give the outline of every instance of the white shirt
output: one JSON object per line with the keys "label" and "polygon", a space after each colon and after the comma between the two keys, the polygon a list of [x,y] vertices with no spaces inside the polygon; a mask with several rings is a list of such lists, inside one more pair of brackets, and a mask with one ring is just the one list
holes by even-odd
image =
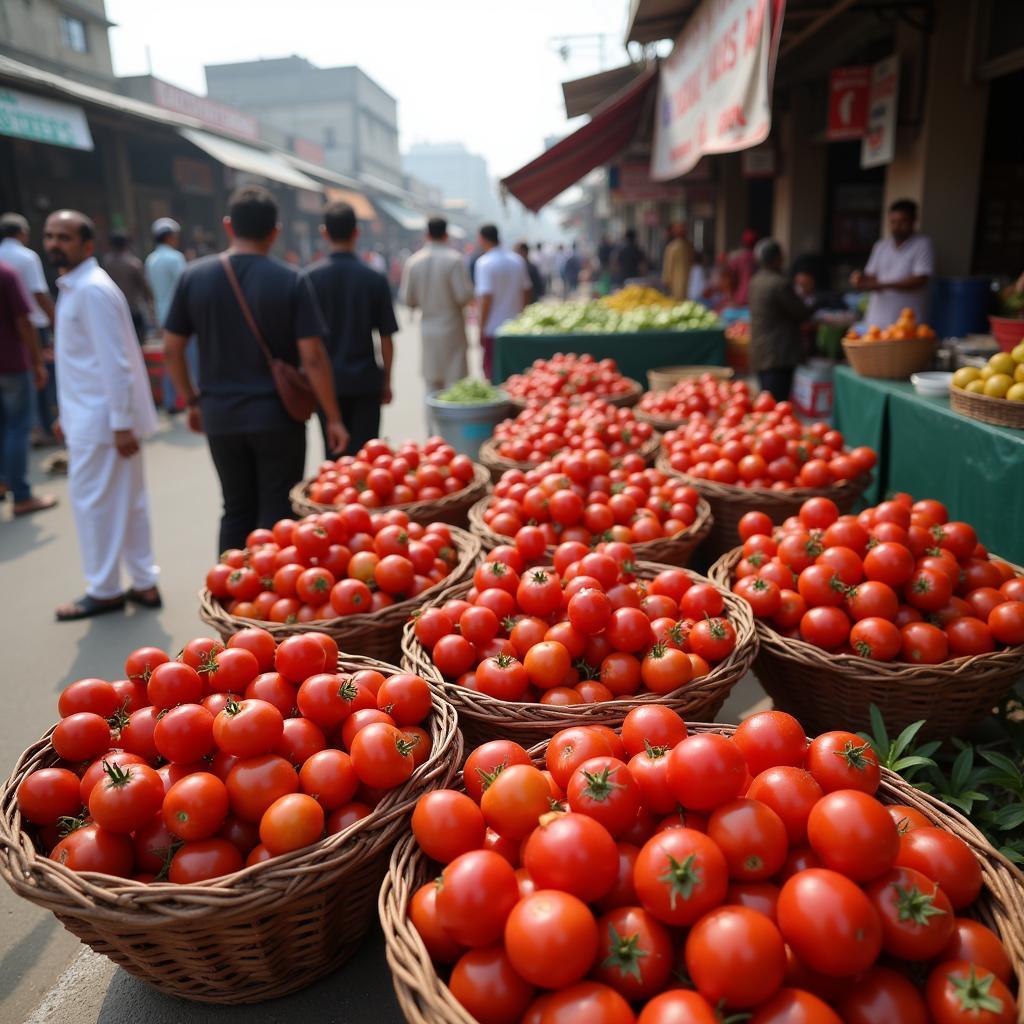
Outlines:
{"label": "white shirt", "polygon": [[[882,284],[921,275],[931,275],[934,270],[934,258],[931,240],[920,234],[913,234],[899,246],[890,238],[884,238],[875,243],[865,269],[866,273],[875,277]],[[871,293],[865,321],[881,328],[891,326],[898,319],[903,307],[912,309],[919,323],[926,319],[928,288],[926,284],[920,288],[912,291],[882,288]]]}
{"label": "white shirt", "polygon": [[532,287],[526,262],[517,254],[499,246],[483,254],[475,265],[476,293],[478,297],[488,295],[492,297],[491,307],[487,321],[482,330],[483,336],[493,337],[503,324],[517,316],[524,308],[524,292]]}
{"label": "white shirt", "polygon": [[35,328],[48,328],[51,324],[35,298],[37,293],[48,293],[48,286],[39,255],[15,238],[9,237],[0,242],[0,261],[10,267],[20,278],[25,291],[29,307],[29,320]]}
{"label": "white shirt", "polygon": [[140,439],[156,431],[157,418],[142,351],[133,327],[127,299],[92,256],[58,279],[55,334],[56,372],[61,425],[70,445],[113,444],[113,431],[131,429]]}

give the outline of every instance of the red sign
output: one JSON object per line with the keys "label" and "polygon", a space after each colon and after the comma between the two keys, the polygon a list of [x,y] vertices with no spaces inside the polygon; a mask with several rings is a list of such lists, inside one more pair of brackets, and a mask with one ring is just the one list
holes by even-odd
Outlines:
{"label": "red sign", "polygon": [[833,69],[830,76],[829,111],[826,138],[830,141],[858,139],[864,136],[867,126],[871,69],[865,65]]}
{"label": "red sign", "polygon": [[311,163],[321,165],[325,164],[326,155],[323,146],[299,136],[292,138],[292,150],[296,156]]}
{"label": "red sign", "polygon": [[152,83],[154,104],[164,109],[191,117],[208,126],[239,138],[255,141],[259,139],[259,124],[256,118],[236,109],[205,97],[199,96],[154,78]]}
{"label": "red sign", "polygon": [[610,188],[613,199],[624,202],[661,201],[669,202],[680,199],[682,195],[679,185],[651,181],[648,162],[638,161],[624,163],[612,168]]}

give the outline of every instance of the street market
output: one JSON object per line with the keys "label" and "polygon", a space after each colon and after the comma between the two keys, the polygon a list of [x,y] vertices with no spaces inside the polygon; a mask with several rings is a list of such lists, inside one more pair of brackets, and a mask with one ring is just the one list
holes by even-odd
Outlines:
{"label": "street market", "polygon": [[[244,21],[189,0],[175,14],[135,0],[0,2],[0,555],[9,583],[1,626],[10,709],[0,724],[1,1019],[34,1024],[311,1020],[355,1024],[1024,1024],[1024,135],[1013,130],[1024,85],[1024,21],[1004,0],[567,0],[563,10],[530,0],[504,39],[497,10],[452,0],[458,78],[424,77],[431,13],[388,1],[344,16],[298,0],[291,15]],[[204,16],[211,37],[186,58],[181,43]],[[516,106],[512,89],[521,64],[536,69]],[[368,55],[372,37],[390,38],[396,53]]]}

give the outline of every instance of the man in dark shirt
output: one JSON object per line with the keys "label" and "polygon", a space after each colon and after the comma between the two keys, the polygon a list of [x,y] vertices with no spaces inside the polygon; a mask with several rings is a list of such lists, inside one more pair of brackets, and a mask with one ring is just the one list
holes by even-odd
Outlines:
{"label": "man in dark shirt", "polygon": [[[280,399],[267,359],[246,320],[218,254],[193,262],[181,276],[163,327],[166,357],[176,388],[187,404],[189,427],[207,435],[211,455],[222,486],[224,506],[219,539],[220,549],[244,546],[247,533],[291,515],[288,490],[304,475],[307,427],[290,416]],[[280,230],[276,201],[265,188],[243,185],[233,193],[224,226],[231,244],[227,254],[257,327],[274,357],[304,369],[326,419],[327,451],[343,451],[349,439],[337,408],[327,355],[322,342],[326,329],[309,280],[302,272],[267,256]],[[188,339],[193,334],[198,337],[201,392],[198,396],[184,357]]]}
{"label": "man in dark shirt", "polygon": [[636,240],[636,231],[631,228],[625,232],[624,237],[614,248],[611,254],[612,279],[614,284],[620,287],[629,279],[641,276],[646,266],[646,259]]}
{"label": "man in dark shirt", "polygon": [[[321,232],[330,249],[328,257],[307,270],[327,323],[325,343],[332,366],[335,392],[343,421],[350,435],[345,454],[354,454],[369,440],[379,436],[381,405],[392,401],[391,372],[393,356],[393,336],[398,330],[387,278],[357,258],[355,249],[359,234],[355,212],[349,204],[340,201],[326,208]],[[374,330],[379,334],[382,364],[378,366],[373,338]]]}
{"label": "man in dark shirt", "polygon": [[514,251],[522,257],[526,263],[531,283],[532,295],[531,301],[536,303],[544,296],[544,282],[539,268],[530,258],[529,245],[525,242],[520,242],[514,247]]}

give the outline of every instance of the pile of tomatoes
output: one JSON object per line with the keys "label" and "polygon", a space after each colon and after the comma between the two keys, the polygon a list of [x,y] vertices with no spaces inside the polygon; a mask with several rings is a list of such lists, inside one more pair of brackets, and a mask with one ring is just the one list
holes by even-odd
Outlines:
{"label": "pile of tomatoes", "polygon": [[405,442],[395,450],[386,441],[377,439],[367,442],[355,456],[343,456],[335,461],[326,461],[321,464],[317,478],[309,485],[308,496],[311,501],[322,504],[342,506],[357,502],[371,509],[437,499],[464,489],[473,480],[474,466],[468,456],[459,454],[440,437],[432,437],[422,447],[411,441]]}
{"label": "pile of tomatoes", "polygon": [[575,727],[556,733],[535,765],[524,748],[509,740],[490,741],[471,752],[463,771],[464,791],[438,790],[420,797],[411,825],[420,849],[442,872],[412,895],[408,915],[455,997],[480,1024],[697,1024],[747,1019],[753,1024],[968,1024],[1010,1024],[1017,1019],[1010,958],[998,935],[967,914],[982,888],[982,872],[969,846],[910,806],[885,806],[875,798],[880,772],[873,749],[851,732],[829,732],[808,743],[798,721],[778,711],[755,714],[729,737],[709,732],[689,734],[683,720],[666,706],[648,705],[630,711],[619,734],[601,726]]}
{"label": "pile of tomatoes", "polygon": [[694,582],[683,569],[664,569],[643,583],[635,578],[632,548],[615,541],[590,550],[581,542],[567,541],[556,548],[553,567],[527,569],[515,546],[497,548],[479,565],[465,599],[451,598],[439,607],[429,608],[418,616],[413,629],[440,673],[460,685],[502,700],[565,706],[625,699],[642,692],[668,694],[705,675],[735,650],[736,629],[726,616],[722,593],[710,582]]}
{"label": "pile of tomatoes", "polygon": [[737,564],[734,592],[749,602],[755,615],[787,637],[802,639],[828,651],[854,653],[873,660],[933,664],[960,657],[990,653],[1002,647],[1024,644],[1024,581],[1007,562],[991,558],[968,523],[951,521],[943,504],[931,499],[916,501],[902,493],[856,515],[841,515],[829,498],[815,497],[803,503],[799,512],[776,529],[763,512],[748,512],[739,523],[743,559]]}
{"label": "pile of tomatoes", "polygon": [[563,453],[529,471],[509,470],[501,476],[483,518],[493,532],[512,538],[528,563],[541,560],[548,546],[571,540],[591,545],[600,540],[615,540],[631,544],[676,536],[696,521],[699,496],[694,488],[658,470],[645,467],[643,460],[636,454],[625,455],[617,467],[605,450]]}
{"label": "pile of tomatoes", "polygon": [[206,588],[236,617],[281,623],[310,622],[375,611],[417,596],[447,577],[459,560],[449,528],[443,524],[418,525],[398,508],[374,514],[361,504],[353,504],[298,520],[280,520],[270,529],[254,529],[247,537],[246,548],[223,551],[220,562],[206,573]]}
{"label": "pile of tomatoes", "polygon": [[[794,487],[823,488],[861,476],[871,470],[877,461],[876,453],[868,446],[845,450],[843,435],[822,422],[804,424],[795,417],[792,404],[787,402],[776,403],[769,394],[762,392],[751,406],[746,391],[737,394],[736,400],[708,411],[692,410],[685,425],[665,434],[662,443],[672,469],[693,477],[727,485],[787,490]],[[687,407],[700,396],[686,402]]]}
{"label": "pile of tomatoes", "polygon": [[267,631],[253,627],[233,635],[227,647],[209,638],[191,639],[177,659],[154,647],[137,648],[125,661],[125,679],[112,682],[90,677],[70,684],[59,697],[60,720],[50,738],[58,763],[28,774],[17,790],[18,809],[52,859],[75,871],[93,871],[143,882],[193,883],[224,875],[310,845],[368,816],[388,791],[404,783],[430,754],[431,738],[422,726],[431,712],[431,692],[422,677],[406,674],[384,675],[374,670],[339,673],[337,645],[320,632],[287,638],[278,646]]}
{"label": "pile of tomatoes", "polygon": [[619,372],[615,360],[608,358],[598,361],[590,354],[557,353],[549,359],[536,359],[524,373],[513,375],[501,386],[510,396],[519,400],[545,402],[559,396],[584,395],[608,398],[628,394],[635,388],[635,384]]}
{"label": "pile of tomatoes", "polygon": [[558,397],[542,405],[530,406],[513,419],[505,420],[496,427],[494,433],[498,455],[518,463],[537,464],[564,450],[587,452],[593,450],[605,451],[615,460],[639,449],[653,437],[653,428],[648,424],[637,420],[631,409],[615,407],[600,399]]}
{"label": "pile of tomatoes", "polygon": [[722,381],[708,373],[696,377],[684,378],[665,391],[644,393],[638,405],[639,410],[659,419],[681,422],[687,421],[692,414],[698,413],[714,417],[720,413],[733,412],[747,413],[753,411],[766,412],[775,408],[776,402],[769,392],[761,392],[755,400],[751,399],[749,385],[744,381]]}

